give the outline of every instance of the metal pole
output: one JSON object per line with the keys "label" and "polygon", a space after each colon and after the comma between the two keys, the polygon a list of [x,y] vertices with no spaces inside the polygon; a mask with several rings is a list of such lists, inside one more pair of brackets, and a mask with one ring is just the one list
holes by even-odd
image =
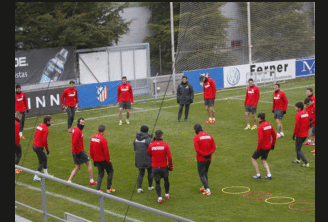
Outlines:
{"label": "metal pole", "polygon": [[250,2],[247,2],[247,9],[248,25],[248,44],[249,48],[248,46],[249,50],[249,64],[252,64],[252,51],[251,47],[252,49],[251,40],[251,29],[250,14]]}
{"label": "metal pole", "polygon": [[105,222],[104,207],[104,198],[101,196],[99,196],[99,201],[100,215],[100,220],[101,222]]}
{"label": "metal pole", "polygon": [[174,95],[176,94],[175,79],[175,60],[174,43],[174,31],[173,14],[173,2],[170,2],[170,9],[171,25],[171,40],[172,56],[172,69],[173,75],[172,73],[173,77],[173,91]]}
{"label": "metal pole", "polygon": [[47,212],[46,197],[45,181],[45,178],[43,177],[41,177],[41,186],[42,198],[43,214],[43,221],[45,222],[49,221],[47,219]]}

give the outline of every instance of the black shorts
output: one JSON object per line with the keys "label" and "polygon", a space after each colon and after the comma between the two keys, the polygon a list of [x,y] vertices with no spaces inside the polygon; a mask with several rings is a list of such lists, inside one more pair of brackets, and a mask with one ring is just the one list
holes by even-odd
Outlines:
{"label": "black shorts", "polygon": [[245,110],[245,112],[251,112],[253,114],[257,113],[256,112],[256,107],[250,105],[246,105]]}
{"label": "black shorts", "polygon": [[90,161],[88,156],[86,152],[84,152],[86,151],[82,152],[78,154],[72,153],[74,164],[78,165],[82,165],[84,163],[88,163],[86,162]]}
{"label": "black shorts", "polygon": [[205,106],[214,106],[214,99],[205,99]]}
{"label": "black shorts", "polygon": [[127,102],[119,101],[119,107],[125,109],[131,109],[131,102]]}
{"label": "black shorts", "polygon": [[261,149],[260,151],[256,151],[258,150],[256,149],[253,154],[252,157],[254,159],[259,159],[257,158],[261,157],[261,160],[266,160],[268,156],[270,150],[263,150]]}
{"label": "black shorts", "polygon": [[283,110],[279,110],[275,109],[274,112],[274,119],[282,119],[284,114],[283,112],[285,112]]}
{"label": "black shorts", "polygon": [[154,180],[157,181],[161,179],[162,178],[168,178],[169,174],[169,172],[168,167],[152,167],[152,171]]}

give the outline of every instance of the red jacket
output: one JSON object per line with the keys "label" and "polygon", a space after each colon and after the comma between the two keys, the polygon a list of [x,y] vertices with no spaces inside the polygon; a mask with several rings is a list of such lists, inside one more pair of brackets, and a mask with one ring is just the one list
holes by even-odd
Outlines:
{"label": "red jacket", "polygon": [[315,111],[313,110],[315,107],[315,103],[314,101],[313,105],[309,106],[307,104],[306,108],[306,112],[309,114],[309,118],[313,120],[315,118],[314,114],[315,116]]}
{"label": "red jacket", "polygon": [[154,141],[150,144],[148,149],[147,152],[151,157],[152,155],[152,167],[168,167],[168,165],[170,169],[173,170],[173,166],[171,153],[170,150],[169,145],[161,140],[152,140]]}
{"label": "red jacket", "polygon": [[75,126],[72,131],[72,153],[78,154],[82,152],[84,152],[83,138],[83,134],[79,127],[77,126]]}
{"label": "red jacket", "polygon": [[20,146],[20,138],[19,136],[20,124],[19,120],[16,118],[15,119],[15,144],[16,146]]}
{"label": "red jacket", "polygon": [[117,102],[121,101],[124,102],[129,102],[133,103],[133,95],[132,86],[129,84],[128,83],[124,84],[123,83],[118,86],[117,97]]}
{"label": "red jacket", "polygon": [[313,118],[312,116],[312,121],[311,121],[313,126],[315,126],[315,101],[312,106],[313,106],[312,108],[312,112],[313,112],[312,114]]}
{"label": "red jacket", "polygon": [[280,110],[287,111],[288,101],[286,96],[285,93],[280,90],[277,91],[279,92],[274,92],[273,95],[273,102],[272,111],[274,111],[274,109]]}
{"label": "red jacket", "polygon": [[246,90],[246,95],[244,105],[246,108],[246,105],[250,105],[254,107],[257,107],[257,104],[259,100],[260,96],[260,92],[258,87],[254,85],[252,87],[248,86]]}
{"label": "red jacket", "polygon": [[45,123],[43,123],[38,126],[34,135],[34,140],[33,145],[40,148],[45,148],[47,151],[48,149],[47,137],[49,132],[48,127]]}
{"label": "red jacket", "polygon": [[204,98],[204,102],[205,100],[206,99],[215,99],[216,95],[216,85],[214,80],[210,78],[207,78],[207,82],[205,82],[207,83],[203,82]]}
{"label": "red jacket", "polygon": [[204,156],[215,153],[216,147],[213,137],[209,134],[203,131],[200,131],[194,138],[194,145],[197,155],[197,162],[207,161],[212,160],[212,157],[208,159],[205,159]]}
{"label": "red jacket", "polygon": [[27,112],[28,109],[29,111],[27,100],[25,93],[21,91],[20,95],[19,93],[18,95],[15,91],[15,113],[16,111],[25,112],[25,108]]}
{"label": "red jacket", "polygon": [[[271,145],[275,145],[276,137],[276,133],[273,127],[270,123],[263,121],[261,123],[260,121],[260,126],[258,128],[258,142],[257,151],[263,150],[267,150],[271,149]],[[272,142],[271,139],[271,135],[272,137]]]}
{"label": "red jacket", "polygon": [[77,102],[79,102],[78,97],[77,89],[75,87],[72,89],[69,87],[65,89],[61,97],[61,103],[65,105],[63,106],[75,107]]}
{"label": "red jacket", "polygon": [[98,162],[105,161],[105,159],[108,163],[112,163],[110,161],[110,156],[108,150],[107,140],[103,135],[103,134],[98,132],[97,134],[91,137],[90,148],[90,155],[93,160]]}
{"label": "red jacket", "polygon": [[293,131],[293,136],[302,137],[306,137],[308,136],[309,124],[309,115],[306,111],[302,110],[300,110],[296,115],[295,120],[296,118],[294,132]]}

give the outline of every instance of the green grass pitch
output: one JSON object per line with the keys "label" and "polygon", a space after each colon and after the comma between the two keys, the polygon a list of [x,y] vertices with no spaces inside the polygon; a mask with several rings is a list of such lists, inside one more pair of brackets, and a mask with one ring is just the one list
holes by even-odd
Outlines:
{"label": "green grass pitch", "polygon": [[[215,105],[216,124],[204,124],[208,119],[203,100],[203,93],[195,94],[194,102],[190,108],[188,122],[177,123],[178,105],[174,96],[165,99],[155,130],[161,129],[164,133],[163,140],[170,145],[173,161],[173,170],[170,174],[170,200],[164,199],[162,204],[158,204],[156,190],[148,191],[146,175],[142,184],[144,193],[134,193],[132,201],[196,221],[314,221],[315,211],[293,211],[288,208],[289,204],[283,204],[293,201],[315,203],[315,157],[311,152],[315,147],[303,146],[302,150],[310,164],[310,168],[301,168],[299,163],[294,165],[291,161],[296,159],[295,145],[292,137],[295,121],[295,113],[294,104],[299,101],[304,102],[307,87],[315,88],[315,78],[296,81],[289,81],[281,84],[281,90],[285,92],[289,102],[287,112],[282,121],[285,137],[277,139],[275,150],[270,152],[268,160],[273,180],[256,180],[250,177],[256,173],[250,159],[257,145],[257,130],[243,131],[246,126],[244,105],[245,87],[229,90],[217,90]],[[83,110],[76,113],[73,127],[79,117],[85,118],[84,139],[84,147],[89,156],[90,137],[97,133],[97,128],[101,123],[106,126],[105,136],[108,140],[110,157],[114,168],[113,186],[117,190],[113,195],[130,200],[139,173],[134,160],[133,140],[142,125],[148,125],[151,134],[162,99],[157,100],[135,102],[131,110],[130,125],[125,124],[125,110],[123,114],[123,126],[118,125],[118,107]],[[47,197],[47,212],[62,218],[65,211],[92,221],[99,221],[99,212],[95,207],[99,206],[99,197],[61,184],[46,180],[46,190],[52,192]],[[71,134],[67,132],[67,112],[52,114],[53,124],[49,129],[48,141],[50,153],[48,157],[48,173],[66,181],[74,167],[71,151]],[[205,196],[198,191],[202,185],[197,172],[196,154],[193,143],[194,132],[193,125],[199,122],[205,131],[213,136],[217,147],[209,171],[209,185],[213,195]],[[15,187],[15,200],[42,210],[41,192],[33,188],[40,188],[40,182],[32,181],[33,175],[22,172]],[[21,140],[22,152],[21,166],[25,154],[24,167],[36,170],[38,163],[37,157],[32,148],[34,129],[36,118],[26,119],[24,134],[26,140]],[[267,121],[277,128],[272,111],[272,89],[261,89],[261,94],[256,113],[265,112]],[[127,206],[105,198],[106,221],[123,221]],[[169,221],[168,219],[130,207],[128,215],[130,221]],[[72,181],[90,188],[86,164],[81,169]],[[41,221],[43,215],[19,206],[16,213],[34,221]],[[276,197],[287,197],[285,198],[272,198],[267,202],[280,204],[269,204],[263,199],[255,199],[269,196],[266,191]],[[313,209],[314,205],[293,205],[299,209]],[[262,178],[267,174],[262,163],[258,160]],[[94,180],[97,179],[98,168],[93,167]],[[106,188],[106,173],[101,188],[103,192]],[[252,199],[243,197],[243,191],[257,192],[246,195]],[[242,186],[247,188],[227,188],[233,186]],[[38,120],[37,125],[43,121],[43,115]],[[162,192],[164,197],[164,188],[162,180]],[[225,191],[240,194],[231,194],[221,191]],[[250,122],[252,127],[253,122],[251,117]],[[49,217],[49,221],[55,221]]]}

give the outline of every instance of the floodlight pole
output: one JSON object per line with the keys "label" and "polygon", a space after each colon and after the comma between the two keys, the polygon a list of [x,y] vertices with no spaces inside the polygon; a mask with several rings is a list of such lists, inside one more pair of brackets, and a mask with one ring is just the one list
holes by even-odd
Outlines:
{"label": "floodlight pole", "polygon": [[249,57],[249,64],[252,64],[252,52],[251,37],[251,29],[250,14],[250,2],[247,2],[247,10],[248,26],[248,41]]}
{"label": "floodlight pole", "polygon": [[174,43],[174,31],[173,14],[173,2],[170,2],[170,12],[171,28],[171,43],[172,59],[172,69],[173,75],[172,73],[173,81],[173,91],[174,95],[176,94],[175,79],[175,60]]}

